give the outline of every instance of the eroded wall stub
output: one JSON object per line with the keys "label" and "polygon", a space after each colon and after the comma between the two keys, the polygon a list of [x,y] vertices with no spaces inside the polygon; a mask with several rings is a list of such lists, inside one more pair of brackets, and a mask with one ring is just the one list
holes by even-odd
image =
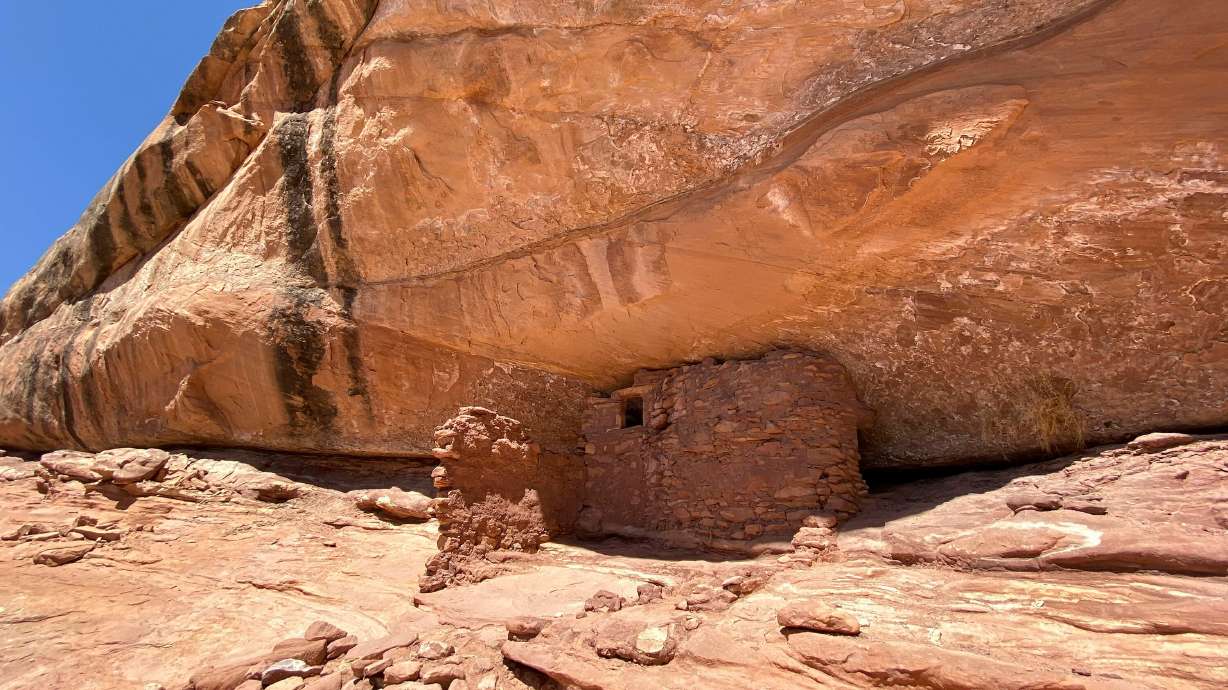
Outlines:
{"label": "eroded wall stub", "polygon": [[831,516],[840,521],[857,512],[866,488],[859,470],[858,429],[868,424],[873,416],[859,401],[843,367],[830,358],[805,352],[774,351],[757,360],[717,362],[713,360],[665,371],[639,372],[632,385],[605,398],[591,398],[585,421],[586,504],[579,523],[581,533],[619,533],[718,547],[768,537],[793,535],[810,515]]}
{"label": "eroded wall stub", "polygon": [[580,509],[584,487],[583,466],[575,456],[543,448],[527,436],[520,422],[481,407],[466,407],[436,431],[434,455],[442,462],[433,474],[434,483],[442,495],[434,506],[439,525],[439,554],[431,558],[419,586],[422,591],[433,591],[450,585],[481,581],[501,572],[496,558],[490,555],[498,551],[534,552],[553,536],[571,532]]}

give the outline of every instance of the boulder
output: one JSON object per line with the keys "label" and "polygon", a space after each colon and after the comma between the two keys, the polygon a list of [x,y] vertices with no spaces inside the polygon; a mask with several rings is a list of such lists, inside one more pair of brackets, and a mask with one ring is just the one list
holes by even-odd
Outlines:
{"label": "boulder", "polygon": [[621,610],[626,602],[625,598],[614,593],[605,590],[601,590],[596,593],[585,602],[584,607],[584,611],[603,612],[615,612]]}
{"label": "boulder", "polygon": [[311,667],[322,666],[326,660],[326,651],[327,643],[323,640],[309,640],[301,638],[289,638],[278,643],[268,656],[276,660],[289,659],[301,660]]}
{"label": "boulder", "polygon": [[119,541],[127,531],[120,529],[108,529],[87,525],[72,527],[71,532],[93,541]]}
{"label": "boulder", "polygon": [[344,682],[342,674],[335,672],[312,679],[308,679],[302,690],[340,690]]}
{"label": "boulder", "polygon": [[596,631],[595,648],[600,657],[617,658],[647,666],[664,665],[673,660],[685,628],[676,621],[646,622],[621,618],[614,618],[599,625]]}
{"label": "boulder", "polygon": [[1198,439],[1190,434],[1178,433],[1156,432],[1139,436],[1127,443],[1127,449],[1140,453],[1155,452],[1191,443]]}
{"label": "boulder", "polygon": [[828,552],[836,548],[836,533],[833,528],[822,526],[824,527],[802,527],[795,534],[791,541],[791,545],[796,549],[805,549],[820,553]]}
{"label": "boulder", "polygon": [[0,541],[15,541],[31,535],[52,535],[59,536],[63,529],[47,523],[25,523],[20,525],[16,528],[0,536]]}
{"label": "boulder", "polygon": [[322,666],[313,666],[300,659],[284,659],[270,665],[261,672],[260,679],[263,684],[267,686],[287,678],[305,678],[319,676],[322,671]]}
{"label": "boulder", "polygon": [[1046,511],[1057,510],[1063,507],[1063,500],[1061,496],[1045,494],[1037,492],[1024,492],[1007,497],[1006,504],[1012,511],[1017,512],[1024,510]]}
{"label": "boulder", "polygon": [[453,661],[435,661],[424,663],[420,671],[419,680],[422,684],[438,684],[446,687],[452,681],[465,678],[465,669],[461,664]]}
{"label": "boulder", "polygon": [[72,451],[57,451],[43,455],[40,461],[40,465],[54,476],[61,476],[87,483],[99,482],[104,476],[94,469],[95,458],[93,454]]}
{"label": "boulder", "polygon": [[249,676],[256,673],[256,680],[250,681],[259,684],[258,678],[263,666],[270,661],[262,655],[257,655],[219,661],[209,665],[193,673],[189,680],[188,685],[191,690],[234,690],[250,680]]}
{"label": "boulder", "polygon": [[328,644],[346,637],[348,633],[333,624],[323,621],[316,621],[309,626],[303,636],[306,640],[325,640]]}
{"label": "boulder", "polygon": [[36,476],[38,464],[24,461],[19,458],[4,457],[0,457],[0,481],[18,481]]}
{"label": "boulder", "polygon": [[642,605],[650,603],[659,600],[663,597],[663,588],[659,585],[652,583],[643,583],[637,586],[637,604]]}
{"label": "boulder", "polygon": [[343,656],[356,647],[359,643],[358,638],[352,635],[348,635],[328,643],[326,650],[327,659],[331,660]]}
{"label": "boulder", "polygon": [[777,614],[777,621],[781,628],[806,630],[839,635],[860,635],[860,624],[854,616],[822,601],[812,599],[798,602],[793,602],[780,609]]}
{"label": "boulder", "polygon": [[383,675],[385,683],[390,684],[397,684],[417,680],[420,675],[422,667],[421,662],[410,660],[404,660],[391,665],[385,670]]}
{"label": "boulder", "polygon": [[430,661],[436,661],[450,656],[455,652],[454,648],[450,643],[440,640],[425,640],[418,645],[417,652],[417,656],[422,659]]}
{"label": "boulder", "polygon": [[382,674],[385,670],[391,666],[393,662],[388,659],[371,659],[367,660],[360,660],[352,663],[351,668],[360,673],[365,678],[373,678]]}
{"label": "boulder", "polygon": [[380,512],[397,519],[408,520],[426,520],[432,517],[433,499],[418,492],[406,491],[395,487],[386,489],[356,491],[351,493],[357,506],[363,510]]}
{"label": "boulder", "polygon": [[522,616],[510,619],[505,622],[505,627],[508,633],[508,639],[522,641],[532,639],[539,635],[549,622],[547,619],[528,616]]}
{"label": "boulder", "polygon": [[43,550],[34,557],[34,563],[53,567],[65,565],[80,560],[95,548],[95,544],[91,541]]}
{"label": "boulder", "polygon": [[93,469],[105,479],[116,485],[127,485],[153,478],[165,467],[170,457],[167,452],[157,449],[144,449],[120,448],[101,452],[95,456]]}

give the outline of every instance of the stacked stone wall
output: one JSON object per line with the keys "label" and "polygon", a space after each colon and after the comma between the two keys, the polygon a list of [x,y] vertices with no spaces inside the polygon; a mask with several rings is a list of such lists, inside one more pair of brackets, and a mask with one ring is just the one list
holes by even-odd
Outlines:
{"label": "stacked stone wall", "polygon": [[[709,545],[793,534],[808,516],[821,515],[841,521],[857,511],[866,489],[859,469],[858,428],[870,420],[868,411],[861,405],[843,367],[831,359],[811,353],[775,351],[757,360],[716,362],[712,360],[667,371],[641,372],[630,387],[591,401],[585,422],[587,484],[585,509],[580,525],[589,533],[620,533],[701,542]],[[625,426],[641,420],[642,426]]]}

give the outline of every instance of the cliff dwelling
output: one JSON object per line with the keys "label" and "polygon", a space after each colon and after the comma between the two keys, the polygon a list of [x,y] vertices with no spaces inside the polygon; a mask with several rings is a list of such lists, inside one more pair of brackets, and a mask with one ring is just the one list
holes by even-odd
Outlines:
{"label": "cliff dwelling", "polygon": [[579,527],[589,534],[617,534],[720,547],[765,537],[790,537],[810,515],[826,515],[842,521],[856,512],[865,488],[859,469],[858,428],[870,422],[870,413],[861,405],[842,366],[827,357],[802,352],[774,351],[760,359],[718,362],[710,358],[698,364],[659,371],[640,371],[630,386],[590,400],[584,422],[585,506]]}
{"label": "cliff dwelling", "polygon": [[437,505],[441,554],[428,565],[423,591],[490,577],[486,555],[495,550],[533,551],[550,538],[573,533],[590,538],[615,535],[696,548],[748,552],[757,544],[788,543],[805,527],[831,528],[855,514],[867,489],[859,469],[858,431],[872,420],[872,413],[861,404],[842,365],[827,357],[807,352],[775,350],[758,359],[703,362],[669,369],[637,372],[630,387],[590,398],[583,418],[583,454],[543,446],[532,440],[520,422],[484,408],[467,407],[436,432],[437,484],[443,499]]}

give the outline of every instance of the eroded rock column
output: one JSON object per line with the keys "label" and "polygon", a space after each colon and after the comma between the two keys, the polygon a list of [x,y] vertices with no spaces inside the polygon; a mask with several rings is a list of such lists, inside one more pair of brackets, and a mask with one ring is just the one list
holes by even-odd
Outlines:
{"label": "eroded rock column", "polygon": [[530,439],[520,422],[481,407],[466,407],[436,431],[434,455],[442,462],[433,475],[442,495],[434,507],[439,524],[439,553],[428,561],[426,575],[419,581],[422,592],[435,591],[451,584],[477,582],[500,573],[497,552],[506,551],[532,553],[552,537],[571,532],[580,509],[584,487],[584,471],[578,459],[566,453],[544,448]]}

